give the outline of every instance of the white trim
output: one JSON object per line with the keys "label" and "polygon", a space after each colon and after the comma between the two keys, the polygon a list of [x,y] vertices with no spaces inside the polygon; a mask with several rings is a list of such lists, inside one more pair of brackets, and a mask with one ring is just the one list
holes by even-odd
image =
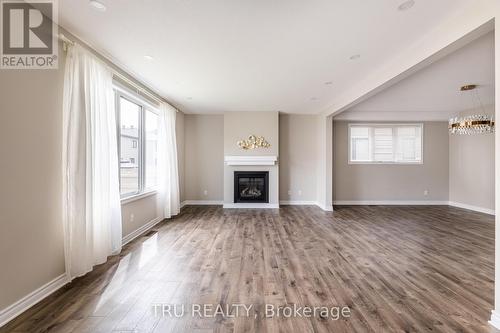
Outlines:
{"label": "white trim", "polygon": [[[424,164],[424,122],[405,123],[401,122],[383,123],[372,123],[354,122],[352,123],[348,123],[348,164],[351,165],[414,165],[418,166]],[[369,140],[373,145],[372,134],[372,129],[379,127],[392,127],[393,153],[393,161],[378,161],[374,160],[358,161],[352,161],[351,140],[352,142],[351,133],[352,127],[366,127],[370,128]],[[417,161],[398,161],[394,159],[397,151],[397,146],[396,129],[399,127],[406,127],[412,126],[421,128],[420,143],[420,147],[421,159]],[[373,155],[373,147],[370,145],[369,151],[371,156]]]}
{"label": "white trim", "polygon": [[333,212],[333,205],[324,206],[319,203],[316,205],[324,211],[331,212]]}
{"label": "white trim", "polygon": [[121,200],[121,204],[124,205],[138,200],[151,196],[158,194],[156,190],[152,190],[150,191],[149,191],[134,195],[122,198]]}
{"label": "white trim", "polygon": [[223,205],[223,201],[213,200],[186,200],[181,203],[181,208],[186,206],[193,205],[195,206],[200,205]]}
{"label": "white trim", "polygon": [[399,165],[403,166],[410,165],[418,166],[423,165],[423,159],[422,161],[414,162],[397,162],[385,161],[387,162],[381,161],[349,161],[348,164],[351,165],[395,165],[399,166]]}
{"label": "white trim", "polygon": [[248,209],[246,208],[255,209],[279,209],[279,204],[261,203],[224,203],[222,208],[228,209],[226,208],[233,209]]}
{"label": "white trim", "polygon": [[[221,205],[225,208],[251,208],[274,209],[278,209],[279,205],[273,204],[259,203],[255,204],[243,203],[235,203],[223,204],[223,201],[198,200],[186,200],[181,203],[181,208],[190,205]],[[326,211],[333,211],[333,207],[329,207],[325,208],[315,201],[280,201],[280,205],[312,205],[316,206]]]}
{"label": "white trim", "polygon": [[[67,284],[69,281],[65,273],[52,280],[6,308],[0,311],[0,328],[30,308]],[[149,222],[122,238],[122,245],[125,245],[141,235],[155,226],[164,219],[158,217]]]}
{"label": "white trim", "polygon": [[155,105],[146,97],[142,95],[136,93],[132,89],[133,87],[128,86],[122,82],[123,78],[118,77],[114,74],[113,81],[113,88],[117,90],[122,94],[131,99],[137,104],[142,104],[153,111],[157,114],[159,114],[159,105]]}
{"label": "white trim", "polygon": [[315,201],[293,201],[282,200],[281,202],[280,200],[280,205],[303,205],[308,206],[313,205],[311,206],[316,206],[325,211],[333,211],[333,206],[326,207],[321,205],[319,202]]}
{"label": "white trim", "polygon": [[164,218],[158,217],[154,219],[145,224],[129,234],[122,238],[122,247],[138,237],[152,228],[162,221],[164,220],[162,219]]}
{"label": "white trim", "polygon": [[292,201],[284,200],[280,200],[280,205],[310,205],[319,206],[319,203],[315,201],[296,201],[290,200]]}
{"label": "white trim", "polygon": [[261,165],[275,165],[277,161],[277,156],[225,156],[225,161],[226,165],[240,166]]}
{"label": "white trim", "polygon": [[[495,211],[490,209],[464,204],[454,202],[442,201],[412,201],[390,200],[342,200],[338,201],[334,201],[332,205],[343,205],[347,206],[352,205],[364,205],[399,206],[397,205],[406,206],[418,206],[425,205],[434,206],[438,205],[445,206],[451,206],[471,210],[491,215],[495,215]],[[279,208],[279,205],[271,204],[233,204],[235,203],[225,204],[221,201],[213,200],[186,200],[181,203],[181,208],[190,205],[223,205],[223,208]],[[280,200],[279,204],[284,206],[291,205],[306,205],[316,206],[325,211],[333,211],[333,207],[323,207],[319,202],[313,201]]]}
{"label": "white trim", "polygon": [[450,203],[447,201],[405,201],[394,200],[376,201],[351,201],[348,200],[344,201],[334,201],[332,205],[406,205],[410,206],[421,205],[442,205],[446,206]]}
{"label": "white trim", "polygon": [[[98,57],[102,60],[108,61],[113,64],[110,68],[114,76],[118,77],[121,80],[130,85],[133,90],[135,89],[140,93],[144,93],[146,97],[151,99],[158,104],[165,102],[172,105],[169,101],[154,89],[151,84],[137,73],[126,66],[115,57],[107,52],[102,48],[98,48],[94,45],[68,29],[63,29],[76,38],[83,47],[88,50],[93,51],[98,54]],[[74,40],[73,43],[77,43]],[[130,79],[126,77],[130,77]]]}
{"label": "white trim", "polygon": [[66,274],[64,273],[46,284],[42,286],[6,308],[0,311],[0,328],[6,324],[30,308],[61,288],[66,285],[69,281]]}
{"label": "white trim", "polygon": [[498,329],[500,329],[500,315],[496,310],[492,310],[491,313],[491,317],[490,321],[488,321],[489,324]]}
{"label": "white trim", "polygon": [[397,201],[393,200],[379,201],[372,201],[356,200],[352,201],[347,200],[343,201],[334,201],[333,205],[384,205],[388,206],[395,205],[406,205],[410,206],[427,205],[442,205],[455,207],[469,210],[491,215],[495,215],[495,211],[491,209],[460,203],[449,201]]}
{"label": "white trim", "polygon": [[451,206],[469,210],[478,212],[491,215],[495,215],[495,210],[490,209],[476,206],[466,204],[455,202],[450,201],[449,204]]}

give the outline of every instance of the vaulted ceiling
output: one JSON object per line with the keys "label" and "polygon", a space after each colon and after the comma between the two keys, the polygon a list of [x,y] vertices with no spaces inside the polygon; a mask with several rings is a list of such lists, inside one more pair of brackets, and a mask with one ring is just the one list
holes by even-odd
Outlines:
{"label": "vaulted ceiling", "polygon": [[87,0],[60,0],[60,25],[110,57],[134,74],[183,111],[195,113],[218,113],[228,111],[280,111],[290,113],[318,113],[329,107],[335,98],[420,38],[431,31],[450,16],[476,0],[415,0],[413,7],[407,10],[398,10],[404,0],[379,0],[375,1],[357,0],[207,0],[203,1],[183,0],[100,0],[106,7],[106,11],[95,10]]}
{"label": "vaulted ceiling", "polygon": [[[491,32],[419,71],[337,116],[336,119],[369,120],[446,120],[450,117],[463,111],[479,107],[481,102],[484,106],[494,105],[495,101],[495,50],[494,33]],[[465,84],[475,84],[479,87],[474,92],[462,92],[458,89]]]}

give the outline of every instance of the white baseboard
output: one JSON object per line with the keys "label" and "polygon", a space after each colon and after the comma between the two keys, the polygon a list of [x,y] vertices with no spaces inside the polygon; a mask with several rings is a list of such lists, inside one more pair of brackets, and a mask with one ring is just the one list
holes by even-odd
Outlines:
{"label": "white baseboard", "polygon": [[318,207],[324,211],[333,211],[333,205],[327,206],[323,205],[319,202],[315,201],[280,201],[280,204],[287,205],[313,205]]}
{"label": "white baseboard", "polygon": [[319,203],[320,202],[314,201],[280,201],[280,205],[311,205],[316,206],[320,208],[325,211],[333,211],[333,207],[331,206],[324,206]]}
{"label": "white baseboard", "polygon": [[33,306],[67,284],[69,281],[65,273],[56,278],[32,292],[18,301],[4,309],[0,311],[0,327],[1,327]]}
{"label": "white baseboard", "polygon": [[388,206],[395,205],[406,205],[410,206],[427,205],[440,205],[451,206],[492,215],[495,215],[495,211],[491,209],[460,203],[449,201],[394,201],[334,201],[333,205],[384,205]]}
{"label": "white baseboard", "polygon": [[411,206],[420,205],[447,205],[450,203],[447,201],[408,201],[388,200],[383,201],[334,201],[332,205],[388,205],[386,206],[395,205],[407,205]]}
{"label": "white baseboard", "polygon": [[[34,305],[50,295],[68,283],[69,281],[65,273],[63,274],[39,288],[8,307],[0,311],[0,327],[1,327]],[[125,245],[141,235],[156,225],[164,219],[158,217],[149,222],[122,238],[122,245]]]}
{"label": "white baseboard", "polygon": [[185,206],[192,205],[223,205],[223,201],[213,200],[186,200],[181,203],[181,208]]}
{"label": "white baseboard", "polygon": [[[69,282],[65,273],[56,278],[32,292],[15,303],[0,311],[0,328],[36,304],[64,286]],[[495,215],[495,211],[490,209],[454,202],[440,201],[334,201],[333,205],[447,205],[479,212],[492,215]],[[163,220],[159,216],[121,239],[124,246],[125,245],[153,227]],[[279,208],[279,204],[243,204],[223,204],[223,208]],[[334,207],[323,207],[318,202],[308,201],[279,201],[283,205],[315,205],[326,211],[332,211]],[[188,205],[222,205],[221,201],[208,201],[189,200],[182,202],[181,207]],[[496,328],[500,329],[500,314],[493,310],[489,323]]]}
{"label": "white baseboard", "polygon": [[227,203],[223,204],[223,208],[236,209],[277,209],[279,208],[279,204],[259,203]]}
{"label": "white baseboard", "polygon": [[489,324],[498,329],[500,329],[500,314],[494,310],[492,310],[491,313],[491,317],[489,323]]}
{"label": "white baseboard", "polygon": [[[65,273],[37,289],[13,304],[2,310],[0,310],[0,327],[1,327],[30,308],[56,291],[68,283],[69,281]],[[163,220],[162,218],[158,217],[129,234],[122,239],[122,244],[125,245],[153,227]]]}
{"label": "white baseboard", "polygon": [[318,204],[317,206],[323,210],[324,211],[331,212],[335,211],[333,209],[333,205],[323,205],[319,203]]}
{"label": "white baseboard", "polygon": [[225,204],[221,201],[201,200],[186,200],[181,203],[181,208],[190,205],[221,205],[225,208],[233,209],[236,208],[251,208],[274,209],[278,209],[280,204],[283,205],[313,205],[317,206],[326,211],[333,211],[332,207],[326,207],[321,206],[318,202],[314,201],[287,201],[283,200],[278,204],[256,203],[257,204],[243,203],[229,203]]}
{"label": "white baseboard", "polygon": [[292,201],[284,200],[280,200],[280,205],[310,205],[319,206],[319,203],[315,201],[296,201],[290,200]]}
{"label": "white baseboard", "polygon": [[[492,215],[495,215],[495,211],[493,210],[470,205],[446,201],[431,201],[433,200],[426,201],[422,200],[418,201],[396,200],[341,200],[339,201],[334,201],[332,205],[380,205],[384,206],[399,205],[411,206],[428,205],[435,205],[452,206],[479,212]],[[235,203],[225,204],[221,201],[211,200],[186,200],[181,203],[181,207],[189,205],[223,205],[223,208],[270,208],[274,209],[279,208],[279,205],[274,204],[233,204]],[[305,201],[281,200],[280,205],[315,205],[325,211],[333,211],[333,207],[329,206],[323,206],[319,203],[315,201]]]}
{"label": "white baseboard", "polygon": [[160,217],[157,217],[129,234],[122,238],[122,246],[126,245],[127,244],[147,231],[152,228],[164,219]]}
{"label": "white baseboard", "polygon": [[490,209],[476,206],[460,203],[450,201],[449,204],[451,206],[461,208],[478,212],[485,213],[483,214],[495,215],[495,210]]}

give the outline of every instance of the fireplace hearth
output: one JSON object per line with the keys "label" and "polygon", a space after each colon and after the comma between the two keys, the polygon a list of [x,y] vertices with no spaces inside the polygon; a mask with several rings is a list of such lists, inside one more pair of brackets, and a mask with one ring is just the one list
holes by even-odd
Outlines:
{"label": "fireplace hearth", "polygon": [[234,171],[234,203],[269,203],[269,171],[248,171]]}

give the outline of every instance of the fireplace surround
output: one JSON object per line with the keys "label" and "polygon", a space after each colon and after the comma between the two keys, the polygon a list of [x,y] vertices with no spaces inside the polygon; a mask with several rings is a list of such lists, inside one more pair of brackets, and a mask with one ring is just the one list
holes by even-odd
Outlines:
{"label": "fireplace surround", "polygon": [[269,171],[234,171],[234,203],[269,203]]}

